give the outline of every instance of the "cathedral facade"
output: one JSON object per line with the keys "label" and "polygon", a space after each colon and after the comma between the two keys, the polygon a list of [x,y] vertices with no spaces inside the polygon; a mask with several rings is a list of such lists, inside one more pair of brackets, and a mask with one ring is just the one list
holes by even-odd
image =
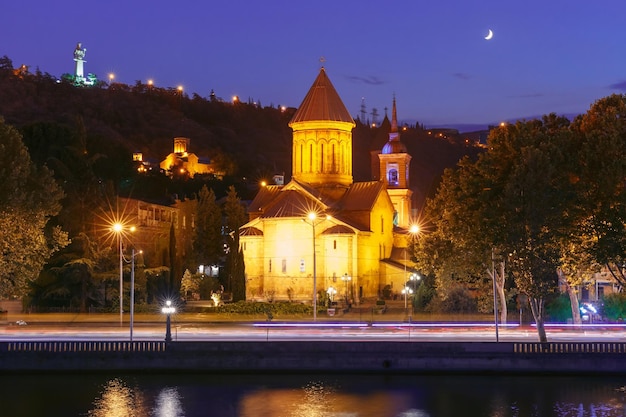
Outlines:
{"label": "cathedral facade", "polygon": [[270,185],[262,188],[249,206],[249,222],[240,228],[240,241],[246,269],[246,298],[251,301],[268,299],[312,302],[315,294],[326,293],[329,297],[357,304],[363,299],[379,297],[384,286],[389,285],[399,291],[406,281],[406,253],[397,247],[406,246],[411,194],[408,188],[408,167],[410,157],[398,138],[394,99],[392,131],[389,142],[381,152],[381,180],[353,183],[352,168],[352,133],[355,123],[326,74],[323,67],[289,124],[293,131],[292,180],[284,185]]}

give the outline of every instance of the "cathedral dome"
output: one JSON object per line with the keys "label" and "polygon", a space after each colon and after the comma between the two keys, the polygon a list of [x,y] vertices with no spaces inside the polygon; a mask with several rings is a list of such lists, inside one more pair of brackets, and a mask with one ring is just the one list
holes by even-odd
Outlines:
{"label": "cathedral dome", "polygon": [[397,140],[391,140],[386,143],[383,147],[382,150],[382,154],[390,154],[403,153],[407,153],[407,149],[405,145],[399,140],[395,139]]}

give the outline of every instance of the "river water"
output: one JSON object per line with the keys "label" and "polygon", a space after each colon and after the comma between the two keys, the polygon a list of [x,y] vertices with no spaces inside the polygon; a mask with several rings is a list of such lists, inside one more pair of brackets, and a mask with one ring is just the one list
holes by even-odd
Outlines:
{"label": "river water", "polygon": [[53,416],[120,417],[148,416],[169,417],[195,416],[248,417],[460,417],[517,417],[546,416],[573,417],[626,416],[625,395],[626,377],[472,376],[448,375],[293,375],[150,374],[110,375],[105,374],[13,375],[0,375],[0,416],[31,417]]}

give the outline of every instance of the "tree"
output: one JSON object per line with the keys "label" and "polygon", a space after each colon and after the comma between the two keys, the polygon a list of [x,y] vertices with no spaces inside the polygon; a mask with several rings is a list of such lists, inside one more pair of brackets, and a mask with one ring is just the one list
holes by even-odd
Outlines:
{"label": "tree", "polygon": [[196,208],[195,221],[195,227],[193,243],[193,250],[197,265],[213,265],[218,264],[224,253],[222,235],[222,215],[213,190],[204,185],[200,191]]}
{"label": "tree", "polygon": [[[467,260],[466,274],[472,276],[482,258],[482,271],[488,270],[491,259],[491,251],[496,254],[498,263],[505,261],[519,291],[527,295],[536,324],[540,342],[547,341],[544,325],[545,301],[557,288],[556,271],[560,264],[563,238],[572,231],[572,223],[568,211],[572,203],[572,188],[569,178],[570,166],[568,150],[572,147],[568,119],[550,115],[540,119],[498,127],[490,134],[487,152],[481,155],[476,162],[463,159],[456,172],[447,172],[435,199],[430,204],[429,214],[435,216],[435,243],[454,249],[450,256],[440,251],[434,253],[447,259],[446,264],[462,265]],[[440,265],[445,264],[438,257],[435,262]]]}
{"label": "tree", "polygon": [[602,267],[606,269],[620,286],[626,287],[625,263],[626,259],[626,95],[612,95],[594,103],[587,113],[574,120],[572,129],[579,140],[578,156],[579,166],[572,179],[576,186],[578,209],[577,227],[580,232],[573,248],[589,256],[595,262],[596,270]]}
{"label": "tree", "polygon": [[34,280],[51,254],[68,244],[67,235],[58,227],[52,225],[49,220],[60,211],[60,201],[63,197],[62,190],[54,180],[51,172],[44,166],[39,168],[33,164],[19,133],[0,118],[0,197],[0,228],[2,235],[0,242],[0,296],[23,296],[28,288],[28,284]]}
{"label": "tree", "polygon": [[239,229],[246,221],[246,212],[240,200],[234,187],[231,185],[228,190],[224,208],[224,213],[226,217],[228,253],[228,283],[227,288],[233,293],[233,301],[245,300],[245,269],[243,253],[239,243]]}
{"label": "tree", "polygon": [[192,274],[187,268],[182,276],[180,290],[181,296],[186,299],[190,293],[193,297],[194,294],[199,294],[200,288],[201,276],[198,274]]}

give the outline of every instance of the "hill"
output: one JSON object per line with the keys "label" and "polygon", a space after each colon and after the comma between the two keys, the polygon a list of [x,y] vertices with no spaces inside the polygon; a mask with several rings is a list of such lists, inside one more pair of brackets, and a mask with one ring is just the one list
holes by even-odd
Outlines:
{"label": "hill", "polygon": [[[6,56],[0,59],[0,114],[6,122],[19,128],[35,162],[54,165],[61,147],[81,148],[96,176],[102,180],[111,181],[119,192],[125,189],[123,184],[143,184],[131,187],[139,197],[158,199],[168,193],[191,195],[200,187],[202,180],[182,182],[153,187],[154,183],[163,184],[162,178],[147,185],[145,179],[138,178],[132,163],[132,152],[141,152],[145,158],[157,162],[172,152],[173,138],[181,136],[191,138],[191,152],[209,158],[227,173],[223,182],[237,184],[241,198],[251,198],[258,182],[283,172],[287,181],[291,173],[291,130],[287,125],[296,109],[264,107],[259,103],[225,102],[212,97],[204,98],[195,94],[191,97],[173,88],[159,88],[138,82],[134,85],[99,83],[91,87],[78,87],[66,79],[58,79],[50,74],[13,68],[11,60]],[[411,164],[411,180],[419,207],[427,195],[432,194],[443,170],[454,165],[464,155],[474,156],[481,150],[458,133],[448,132],[444,135],[433,135],[417,126],[405,126],[401,136],[413,158]],[[372,151],[380,150],[387,139],[390,127],[388,120],[375,129],[357,122],[353,136],[354,149],[353,172],[355,181],[372,180]],[[58,163],[55,172],[62,167]]]}

